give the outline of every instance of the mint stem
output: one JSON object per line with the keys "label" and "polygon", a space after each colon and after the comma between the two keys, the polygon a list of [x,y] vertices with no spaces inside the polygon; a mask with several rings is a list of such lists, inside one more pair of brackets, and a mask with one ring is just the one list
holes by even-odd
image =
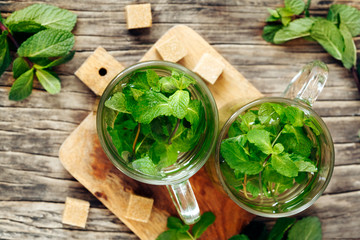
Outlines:
{"label": "mint stem", "polygon": [[[13,36],[10,32],[10,31],[1,21],[0,24],[0,30],[2,31],[6,31],[8,32],[7,36],[13,43],[17,50],[19,47],[19,45]],[[30,68],[34,65],[32,63],[27,57],[23,57],[28,64]]]}
{"label": "mint stem", "polygon": [[351,69],[352,74],[354,78],[355,82],[359,92],[360,94],[360,84],[358,72],[355,66],[354,65]]}
{"label": "mint stem", "polygon": [[168,144],[171,145],[172,143],[172,141],[171,141],[179,127],[180,123],[180,119],[178,119],[175,127],[168,140]]}
{"label": "mint stem", "polygon": [[191,235],[189,231],[186,231],[186,232],[192,240],[196,240],[192,235],[192,233]]}
{"label": "mint stem", "polygon": [[140,129],[141,125],[142,124],[138,123],[138,127],[137,132],[133,145],[133,152],[135,156],[135,150],[137,141],[140,133]]}

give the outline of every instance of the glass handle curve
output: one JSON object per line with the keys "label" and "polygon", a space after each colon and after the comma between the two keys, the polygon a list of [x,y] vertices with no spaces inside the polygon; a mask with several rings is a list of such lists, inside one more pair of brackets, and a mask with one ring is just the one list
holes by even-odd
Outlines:
{"label": "glass handle curve", "polygon": [[200,210],[189,180],[180,183],[179,184],[167,185],[167,187],[173,202],[180,216],[185,223],[189,225],[196,223],[200,218]]}
{"label": "glass handle curve", "polygon": [[328,77],[328,68],[326,64],[320,61],[316,60],[316,61],[311,62],[304,66],[300,71],[292,80],[284,92],[282,97],[293,99],[295,100],[298,99],[302,101],[311,106],[312,106],[323,89]]}

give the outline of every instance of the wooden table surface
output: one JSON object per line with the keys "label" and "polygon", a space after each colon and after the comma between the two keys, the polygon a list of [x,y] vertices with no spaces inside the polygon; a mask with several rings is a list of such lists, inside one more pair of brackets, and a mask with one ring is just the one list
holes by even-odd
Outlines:
{"label": "wooden table surface", "polygon": [[[62,91],[56,95],[48,95],[36,81],[32,95],[27,100],[20,102],[8,101],[8,92],[13,81],[11,72],[7,71],[0,79],[0,239],[63,239],[138,239],[135,235],[80,184],[63,168],[58,158],[58,151],[61,144],[93,108],[97,100],[94,94],[73,74],[85,59],[100,45],[107,49],[117,60],[127,66],[137,62],[159,37],[175,24],[186,24],[199,33],[225,57],[238,70],[265,95],[276,96],[282,92],[289,80],[303,65],[312,60],[319,59],[328,64],[330,71],[330,76],[325,88],[314,108],[323,118],[330,130],[335,144],[336,156],[335,169],[331,182],[323,195],[314,205],[299,216],[315,215],[319,217],[322,223],[324,239],[341,238],[360,239],[360,142],[357,133],[360,128],[360,97],[350,73],[337,61],[332,58],[317,43],[300,40],[277,46],[266,43],[261,37],[264,21],[268,15],[266,7],[274,8],[283,4],[283,0],[164,0],[152,1],[153,27],[137,33],[127,32],[123,7],[136,1],[102,0],[54,0],[45,2],[74,11],[79,17],[74,33],[76,37],[75,49],[76,55],[72,61],[56,69],[62,81]],[[92,203],[86,229],[78,229],[62,225],[61,220],[66,196],[88,200]],[[360,9],[360,2],[356,0],[350,1],[313,0],[310,13],[324,16],[332,3],[350,4]],[[0,0],[0,12],[5,18],[12,12],[40,1],[20,0]],[[360,48],[360,38],[356,38],[357,47]],[[259,219],[266,222],[270,219]]]}

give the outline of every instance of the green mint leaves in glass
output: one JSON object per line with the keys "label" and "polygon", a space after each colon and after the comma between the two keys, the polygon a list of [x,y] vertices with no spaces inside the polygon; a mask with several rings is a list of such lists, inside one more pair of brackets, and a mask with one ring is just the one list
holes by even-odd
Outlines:
{"label": "green mint leaves in glass", "polygon": [[238,205],[255,214],[267,217],[283,217],[295,214],[312,205],[325,189],[329,182],[332,174],[334,163],[334,147],[329,131],[322,119],[310,108],[324,87],[328,74],[327,66],[323,62],[315,61],[305,66],[293,79],[284,93],[283,97],[269,97],[258,99],[240,108],[228,119],[220,133],[216,149],[214,166],[218,180],[226,192]]}
{"label": "green mint leaves in glass", "polygon": [[218,112],[214,98],[204,82],[195,74],[181,65],[163,61],[148,61],[135,64],[127,68],[116,76],[109,84],[102,95],[97,112],[97,131],[102,148],[114,166],[131,178],[146,183],[156,185],[166,185],[177,210],[186,224],[193,224],[200,219],[200,210],[188,179],[198,171],[205,163],[209,157],[215,145],[218,131]]}
{"label": "green mint leaves in glass", "polygon": [[204,108],[200,100],[194,99],[191,93],[187,88],[191,85],[195,83],[194,79],[188,78],[183,74],[173,70],[171,76],[160,76],[152,69],[147,70],[134,72],[129,78],[127,84],[120,88],[105,102],[105,106],[117,112],[117,116],[114,120],[113,126],[108,126],[107,130],[119,154],[135,169],[145,174],[152,175],[161,175],[163,169],[172,165],[178,160],[179,154],[188,152],[194,149],[205,129],[204,116]]}

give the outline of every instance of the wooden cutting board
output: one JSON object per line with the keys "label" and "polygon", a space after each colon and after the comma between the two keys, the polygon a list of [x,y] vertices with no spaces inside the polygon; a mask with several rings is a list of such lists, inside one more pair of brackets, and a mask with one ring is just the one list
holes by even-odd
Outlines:
{"label": "wooden cutting board", "polygon": [[[81,183],[138,236],[142,239],[152,240],[165,230],[168,216],[178,215],[165,186],[159,186],[144,184],[129,178],[113,166],[106,156],[101,147],[96,130],[96,113],[92,112],[85,119],[64,142],[61,147],[59,153],[60,160],[69,173]],[[212,47],[199,35],[189,27],[183,25],[179,25],[172,28],[161,37],[155,44],[162,42],[174,35],[181,41],[188,50],[188,55],[178,63],[192,70],[204,52],[209,53],[223,61],[225,68],[221,76],[214,85],[208,84],[218,106],[221,120],[227,119],[237,107],[262,96],[260,92],[254,87]],[[227,239],[237,233],[252,219],[253,215],[240,208],[222,192],[213,185],[206,171],[202,168],[199,172],[194,175],[190,180],[202,212],[211,211],[216,215],[216,222],[203,234],[202,239],[215,240]],[[142,223],[124,218],[130,193],[154,198],[154,205],[149,223]],[[140,61],[153,60],[162,60],[153,46]]]}

